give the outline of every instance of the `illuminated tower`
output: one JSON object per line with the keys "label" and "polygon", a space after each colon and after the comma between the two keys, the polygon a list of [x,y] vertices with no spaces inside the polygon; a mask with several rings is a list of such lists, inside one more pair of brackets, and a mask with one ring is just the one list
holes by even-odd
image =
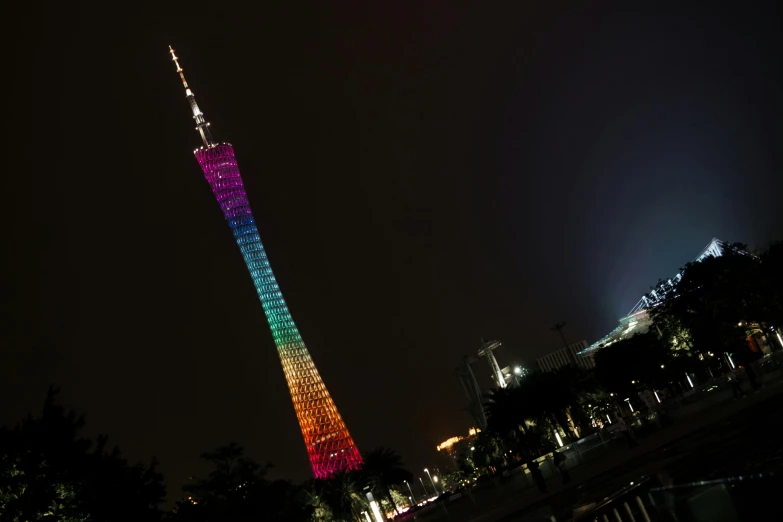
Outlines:
{"label": "illuminated tower", "polygon": [[232,146],[227,143],[217,143],[212,137],[209,124],[198,107],[193,93],[188,86],[174,51],[170,46],[170,53],[180,76],[200,134],[204,145],[194,153],[230,227],[249,271],[269,324],[281,361],[315,477],[327,478],[337,471],[359,469],[362,464],[362,459],[331,397],[328,392],[294,323],[271,269],[254,220],[237,164]]}

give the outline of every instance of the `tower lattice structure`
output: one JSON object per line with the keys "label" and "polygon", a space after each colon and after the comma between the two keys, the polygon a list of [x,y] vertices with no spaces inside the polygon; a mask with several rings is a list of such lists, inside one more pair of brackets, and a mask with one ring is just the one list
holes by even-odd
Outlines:
{"label": "tower lattice structure", "polygon": [[170,53],[183,83],[196,123],[204,145],[194,151],[197,160],[233,233],[250,274],[272,332],[315,477],[326,478],[339,471],[358,469],[362,466],[362,458],[317,369],[293,320],[271,268],[259,235],[236,160],[233,147],[228,143],[217,143],[212,137],[209,124],[200,110],[188,85],[173,49],[170,46]]}

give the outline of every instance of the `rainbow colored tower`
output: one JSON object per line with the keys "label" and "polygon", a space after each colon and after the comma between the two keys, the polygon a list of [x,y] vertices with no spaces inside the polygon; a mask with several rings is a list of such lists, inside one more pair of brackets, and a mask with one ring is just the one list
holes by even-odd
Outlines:
{"label": "rainbow colored tower", "polygon": [[326,478],[338,471],[360,469],[362,459],[294,323],[272,271],[259,235],[231,144],[214,142],[203,113],[199,109],[172,48],[170,53],[182,80],[204,146],[194,151],[198,162],[234,235],[252,279],[271,329],[274,341],[278,351],[315,477]]}

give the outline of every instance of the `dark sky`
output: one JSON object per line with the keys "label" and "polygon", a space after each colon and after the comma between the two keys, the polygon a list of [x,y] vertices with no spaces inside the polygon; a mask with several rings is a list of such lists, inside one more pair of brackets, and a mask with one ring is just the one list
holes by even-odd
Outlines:
{"label": "dark sky", "polygon": [[10,423],[39,407],[49,384],[60,384],[64,402],[87,414],[89,433],[104,432],[133,459],[157,455],[174,491],[190,473],[203,472],[196,455],[221,443],[240,441],[254,458],[274,461],[277,475],[300,480],[309,476],[308,462],[271,336],[237,247],[191,152],[201,144],[166,46],[172,44],[216,137],[233,143],[268,255],[303,337],[358,445],[366,450],[382,444],[398,449],[415,472],[433,461],[435,444],[470,427],[454,370],[463,355],[474,353],[481,337],[503,340],[500,363],[528,363],[561,345],[549,326],[565,319],[567,339],[594,341],[609,331],[659,277],[671,276],[715,236],[761,248],[781,234],[781,17],[772,3],[751,2],[726,12],[664,7],[652,2],[569,8],[461,6],[451,2],[388,3],[260,2],[250,10],[181,2],[177,12],[126,4],[123,14],[67,3],[50,5],[4,6],[4,100],[2,327],[0,333],[0,423]]}

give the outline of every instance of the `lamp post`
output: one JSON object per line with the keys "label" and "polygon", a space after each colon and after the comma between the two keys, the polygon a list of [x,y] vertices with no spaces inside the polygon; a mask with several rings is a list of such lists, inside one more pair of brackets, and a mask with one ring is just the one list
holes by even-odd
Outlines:
{"label": "lamp post", "polygon": [[428,493],[425,486],[422,478],[420,476],[420,481],[425,493],[425,501],[427,496],[428,498]]}
{"label": "lamp post", "polygon": [[436,496],[438,495],[438,491],[432,476],[427,468],[424,469],[424,470],[427,474],[433,487],[433,488],[435,491]]}
{"label": "lamp post", "polygon": [[408,488],[410,493],[411,493],[411,498],[414,503],[415,503],[415,495],[414,495],[410,485],[407,481],[408,480],[404,480],[405,483]]}

